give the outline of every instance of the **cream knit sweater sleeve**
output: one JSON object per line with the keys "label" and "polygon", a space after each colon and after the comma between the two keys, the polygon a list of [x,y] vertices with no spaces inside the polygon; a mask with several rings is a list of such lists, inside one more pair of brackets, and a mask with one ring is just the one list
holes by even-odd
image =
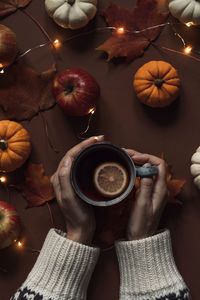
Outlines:
{"label": "cream knit sweater sleeve", "polygon": [[179,272],[176,267],[173,257],[171,245],[170,234],[168,230],[166,231],[151,237],[140,240],[125,242],[116,242],[116,250],[118,258],[120,271],[120,300],[183,300],[190,299],[189,292]]}
{"label": "cream knit sweater sleeve", "polygon": [[85,300],[88,284],[91,276],[99,255],[99,249],[80,244],[69,240],[65,237],[65,233],[54,229],[50,229],[38,258],[32,270],[26,280],[13,297],[12,300],[56,300]]}

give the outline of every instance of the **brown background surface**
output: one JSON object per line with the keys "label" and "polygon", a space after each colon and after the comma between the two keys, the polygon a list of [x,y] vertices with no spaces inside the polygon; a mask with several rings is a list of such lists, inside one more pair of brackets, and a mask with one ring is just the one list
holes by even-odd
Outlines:
{"label": "brown background surface", "polygon": [[[199,94],[200,68],[198,63],[187,57],[160,50],[150,46],[143,57],[137,59],[130,64],[106,63],[105,56],[94,50],[104,40],[109,33],[103,32],[96,32],[67,43],[59,51],[59,65],[60,69],[67,67],[76,66],[84,68],[94,75],[101,87],[101,94],[95,119],[92,124],[91,133],[98,134],[105,134],[106,139],[120,146],[133,148],[157,155],[164,152],[166,159],[174,166],[174,176],[188,180],[182,196],[183,205],[176,214],[169,216],[167,220],[168,226],[171,230],[174,254],[177,265],[190,290],[194,300],[198,300],[200,292],[199,282],[200,274],[200,241],[199,237],[200,219],[200,197],[199,193],[192,183],[189,169],[191,156],[200,143],[199,132],[199,117],[200,107]],[[168,109],[157,111],[144,108],[135,97],[132,85],[133,74],[146,61],[164,59],[171,63],[178,69],[182,83],[181,95],[178,101]],[[61,151],[56,155],[49,146],[42,121],[40,116],[35,117],[29,122],[23,122],[24,126],[28,129],[31,135],[33,146],[32,161],[43,163],[47,174],[52,174],[56,169],[58,163],[67,150],[78,142],[76,133],[82,130],[84,124],[77,119],[70,119],[65,116],[57,106],[44,113],[49,125],[49,132],[55,146]],[[0,300],[7,300],[23,282],[35,262],[37,255],[24,250],[19,252],[11,247],[0,252],[0,265],[8,270],[8,274],[0,273]],[[88,299],[93,300],[118,300],[119,280],[118,267],[114,251],[102,252],[89,288]],[[23,198],[17,192],[11,191],[11,198],[21,216],[25,229],[26,243],[33,248],[40,249],[47,233],[51,226],[50,218],[47,206],[25,210],[26,204]],[[27,18],[28,17],[19,11],[1,21],[16,32],[20,49],[23,51],[38,44],[45,42],[45,38],[35,24]],[[48,32],[52,38],[66,38],[76,33],[58,27],[47,15],[44,8],[44,0],[33,0],[26,10],[34,16]],[[50,67],[53,62],[51,54],[46,47],[33,52],[25,58],[36,70],[45,70]],[[155,43],[176,49],[180,48],[180,42],[167,27],[166,28]],[[87,31],[105,24],[100,15],[101,11],[108,5],[108,1],[99,0],[99,8],[97,18],[80,32]],[[199,38],[199,29],[188,29],[182,26],[181,31],[194,44]],[[60,228],[64,228],[63,220],[55,201],[52,208],[56,226]],[[129,0],[125,1],[112,1],[130,8],[135,1]],[[7,193],[1,187],[1,199],[7,199]]]}

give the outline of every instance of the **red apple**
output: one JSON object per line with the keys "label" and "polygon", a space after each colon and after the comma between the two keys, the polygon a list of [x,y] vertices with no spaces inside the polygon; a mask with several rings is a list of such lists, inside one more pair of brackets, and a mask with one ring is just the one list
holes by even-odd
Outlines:
{"label": "red apple", "polygon": [[86,71],[82,69],[74,68],[66,69],[57,74],[54,80],[53,87],[53,93],[55,97],[57,102],[67,115],[74,116],[82,116],[87,115],[96,107],[96,103],[98,98],[100,94],[100,89],[98,84],[94,78]]}
{"label": "red apple", "polygon": [[7,247],[13,243],[13,241],[19,237],[20,229],[20,220],[18,215],[13,205],[10,204],[4,201],[0,201],[0,249]]}

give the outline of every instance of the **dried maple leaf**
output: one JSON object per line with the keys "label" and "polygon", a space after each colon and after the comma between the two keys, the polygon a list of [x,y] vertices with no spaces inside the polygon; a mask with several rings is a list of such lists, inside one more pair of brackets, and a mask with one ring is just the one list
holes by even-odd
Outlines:
{"label": "dried maple leaf", "polygon": [[54,194],[52,185],[50,181],[50,176],[46,176],[44,170],[43,165],[41,164],[34,164],[30,163],[25,173],[25,181],[22,187],[22,193],[26,200],[28,204],[28,208],[39,206],[45,204],[45,203],[54,199]]}
{"label": "dried maple leaf", "polygon": [[168,186],[169,194],[171,195],[171,199],[169,199],[169,202],[177,202],[173,200],[175,199],[175,197],[179,195],[183,188],[186,182],[185,180],[172,179],[168,181]]}
{"label": "dried maple leaf", "polygon": [[137,0],[137,6],[131,11],[113,4],[110,5],[103,14],[104,18],[105,18],[108,25],[115,28],[123,27],[125,29],[125,33],[120,35],[114,29],[112,32],[112,36],[96,49],[98,50],[107,52],[108,56],[108,61],[115,57],[124,57],[129,61],[134,59],[142,55],[151,42],[157,38],[161,31],[163,27],[160,27],[139,33],[133,33],[133,31],[140,30],[163,23],[166,19],[168,17],[168,13],[162,13],[158,11],[158,6],[156,0]]}
{"label": "dried maple leaf", "polygon": [[15,12],[17,9],[22,8],[28,5],[31,1],[32,0],[1,0],[0,3],[0,18],[4,17],[10,14]]}
{"label": "dried maple leaf", "polygon": [[40,74],[35,71],[31,68],[27,66],[23,63],[17,63],[6,69],[4,74],[0,75],[0,107],[4,114],[5,118],[12,120],[25,120],[30,119],[34,116],[40,111],[46,110],[50,108],[55,104],[55,100],[52,95],[52,81],[55,74],[55,68],[53,67],[49,70]]}

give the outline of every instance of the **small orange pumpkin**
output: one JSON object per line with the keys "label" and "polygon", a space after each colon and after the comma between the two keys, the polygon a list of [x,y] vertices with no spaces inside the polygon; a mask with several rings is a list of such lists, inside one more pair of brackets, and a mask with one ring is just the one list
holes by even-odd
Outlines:
{"label": "small orange pumpkin", "polygon": [[139,68],[134,77],[133,84],[137,97],[140,101],[148,106],[153,107],[165,107],[171,104],[177,97],[179,93],[180,87],[180,79],[177,70],[170,64],[164,61],[150,61]]}
{"label": "small orange pumpkin", "polygon": [[20,124],[19,123],[7,120],[2,120],[4,121],[0,121],[0,171],[7,172],[11,172],[15,170],[21,166],[27,159],[30,153],[31,149],[30,137],[26,129]]}

